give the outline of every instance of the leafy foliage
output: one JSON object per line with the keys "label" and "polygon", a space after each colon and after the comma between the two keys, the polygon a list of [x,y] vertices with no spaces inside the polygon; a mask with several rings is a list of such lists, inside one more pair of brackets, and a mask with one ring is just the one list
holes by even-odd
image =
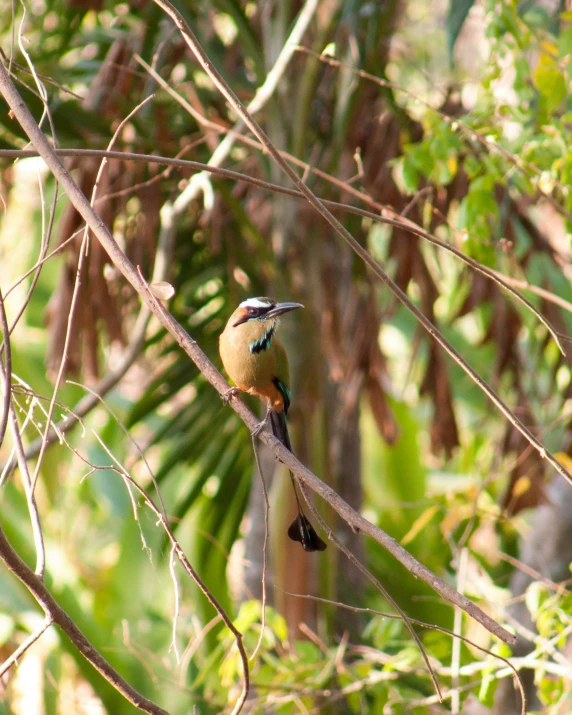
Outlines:
{"label": "leafy foliage", "polygon": [[[303,461],[438,575],[465,588],[467,595],[502,614],[511,596],[512,565],[532,520],[527,509],[546,502],[546,466],[517,433],[493,412],[476,386],[422,334],[413,320],[331,236],[305,203],[213,177],[213,206],[194,202],[178,222],[167,278],[177,290],[169,309],[218,365],[217,336],[240,298],[272,292],[306,304],[302,322],[281,328],[291,356],[295,390],[292,429]],[[319,11],[303,43],[319,53],[328,45],[344,66],[331,66],[298,52],[260,118],[274,142],[327,175],[307,174],[308,185],[326,198],[366,204],[408,218],[504,276],[542,288],[530,297],[565,337],[570,331],[569,240],[572,220],[570,106],[572,15],[510,0],[481,3],[480,37],[473,44],[457,42],[474,2],[451,2],[442,23],[417,0],[404,3],[335,3],[330,13]],[[154,482],[115,414],[143,449],[175,531],[197,571],[243,632],[248,653],[253,653],[262,629],[261,603],[251,598],[242,560],[256,564],[261,550],[245,547],[263,513],[252,507],[253,459],[249,433],[170,339],[154,325],[148,333],[140,365],[106,399],[114,414],[98,408],[86,420],[84,433],[48,450],[37,487],[47,544],[48,586],[89,638],[133,685],[174,713],[231,711],[241,672],[233,637],[213,617],[212,607],[179,572],[178,662],[171,644],[175,604],[166,539],[152,516],[128,490],[120,474],[126,469],[153,494]],[[11,30],[20,27],[35,71],[44,78],[57,142],[66,147],[105,149],[121,118],[154,91],[155,99],[138,111],[119,137],[120,149],[209,161],[219,134],[198,122],[137,63],[139,55],[200,114],[225,131],[234,121],[220,96],[154,4],[47,1],[22,17],[0,8],[0,42],[31,111],[40,119],[43,107]],[[330,550],[319,566],[286,548],[279,534],[289,506],[276,477],[271,493],[272,602],[251,676],[256,693],[251,711],[431,712],[435,698],[423,661],[403,624],[370,612],[384,610],[383,599]],[[353,215],[343,221],[463,354],[519,412],[551,449],[569,453],[570,365],[532,314],[454,258],[406,233]],[[243,99],[251,98],[286,39],[296,7],[215,0],[181,7],[215,63]],[[146,276],[153,270],[163,207],[185,187],[191,171],[112,161],[102,182],[98,210]],[[39,395],[51,394],[43,363],[59,366],[78,257],[78,243],[47,262],[11,342],[15,373]],[[114,352],[127,342],[139,310],[135,296],[92,243],[87,280],[74,326],[70,364],[92,382],[109,370]],[[526,662],[534,669],[539,703],[564,708],[570,691],[570,673],[558,666],[569,630],[569,595],[548,582],[562,578],[562,564],[546,563],[547,570],[522,593],[536,640]],[[110,714],[132,710],[60,634],[50,631],[24,658],[39,662],[45,675],[33,686],[48,713],[58,711],[69,687],[75,698],[96,698]],[[511,674],[503,662],[465,643],[455,652],[449,634],[418,630],[442,686],[490,706]],[[7,259],[0,268],[2,293],[35,262],[47,221],[18,167],[6,162],[0,186],[7,205],[0,246],[9,256],[26,255],[27,264]],[[345,537],[411,618],[452,629],[452,611],[375,544],[348,533]],[[5,657],[38,625],[38,608],[19,584],[4,571],[0,576],[0,646]],[[2,526],[22,557],[33,564],[34,552],[26,500],[17,477],[1,487]],[[268,181],[280,181],[266,156],[237,141],[228,166]],[[0,148],[25,147],[25,135],[7,111],[0,111]],[[283,595],[283,591],[309,590],[318,581],[317,595],[336,601],[351,596],[360,613]],[[79,217],[60,199],[52,248],[80,227]],[[99,164],[80,156],[69,165],[89,196]],[[27,712],[20,701],[24,669],[15,673],[0,712]],[[36,423],[45,421],[40,402],[15,392],[21,422],[32,409]],[[511,657],[506,649],[490,643],[464,619],[462,630],[481,646]],[[63,405],[75,405],[84,390],[68,384],[58,393]],[[353,72],[360,69],[384,80],[383,88]],[[23,297],[16,292],[6,300],[9,313]],[[29,441],[39,434],[33,420],[24,431]],[[46,207],[55,188],[44,178]],[[23,213],[29,224],[24,232],[15,221]],[[49,326],[41,317],[49,300]],[[327,176],[342,178],[341,191]]]}

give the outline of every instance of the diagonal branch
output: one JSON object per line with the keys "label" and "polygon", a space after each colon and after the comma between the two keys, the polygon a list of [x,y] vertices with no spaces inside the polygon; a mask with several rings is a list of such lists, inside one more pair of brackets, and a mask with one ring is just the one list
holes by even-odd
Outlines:
{"label": "diagonal branch", "polygon": [[16,664],[20,660],[24,654],[43,634],[53,623],[52,617],[47,615],[44,623],[28,636],[22,644],[4,661],[0,667],[0,679],[4,676],[12,666]]}
{"label": "diagonal branch", "polygon": [[[222,396],[228,391],[229,385],[192,338],[163,306],[156,301],[132,264],[115,241],[109,230],[58,158],[11,81],[6,69],[0,63],[0,90],[29,138],[61,185],[76,209],[84,219],[107,252],[114,263],[138,293],[143,301],[192,360],[205,377]],[[263,432],[259,436],[296,475],[304,483],[323,498],[357,531],[362,531],[376,540],[409,570],[415,576],[425,581],[448,602],[461,608],[491,632],[507,643],[514,643],[514,636],[503,628],[466,597],[462,596],[415,559],[392,538],[380,529],[371,524],[302,464],[271,433]],[[259,422],[251,411],[240,400],[232,399],[231,406],[252,432]],[[324,211],[335,221],[325,207]]]}
{"label": "diagonal branch", "polygon": [[105,679],[117,689],[127,700],[140,709],[152,715],[168,715],[168,713],[157,705],[143,696],[125,681],[109,663],[91,644],[69,616],[59,605],[48,590],[40,577],[32,571],[18,555],[12,547],[2,529],[0,527],[0,559],[11,572],[25,585],[45,612],[48,623],[52,622],[60,627],[66,634],[81,653]]}

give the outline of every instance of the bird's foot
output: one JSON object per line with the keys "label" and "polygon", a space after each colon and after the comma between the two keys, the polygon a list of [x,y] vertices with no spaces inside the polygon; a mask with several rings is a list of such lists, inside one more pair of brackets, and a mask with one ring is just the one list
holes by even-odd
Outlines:
{"label": "bird's foot", "polygon": [[233,398],[239,395],[243,391],[237,387],[231,387],[223,393],[221,397],[225,405],[228,405]]}
{"label": "bird's foot", "polygon": [[261,422],[259,422],[255,428],[251,433],[252,437],[257,437],[264,429],[267,425],[269,420],[267,415]]}
{"label": "bird's foot", "polygon": [[260,422],[258,424],[255,428],[251,433],[252,437],[257,437],[261,433],[268,423],[270,419],[271,409],[271,404],[269,401],[264,419]]}

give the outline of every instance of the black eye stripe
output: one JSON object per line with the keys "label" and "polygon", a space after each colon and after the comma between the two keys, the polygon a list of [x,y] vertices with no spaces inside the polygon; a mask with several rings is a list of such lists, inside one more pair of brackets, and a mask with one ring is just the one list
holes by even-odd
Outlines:
{"label": "black eye stripe", "polygon": [[254,307],[248,308],[248,313],[251,318],[260,317],[266,314],[271,308],[271,306],[265,307],[267,306],[263,307]]}

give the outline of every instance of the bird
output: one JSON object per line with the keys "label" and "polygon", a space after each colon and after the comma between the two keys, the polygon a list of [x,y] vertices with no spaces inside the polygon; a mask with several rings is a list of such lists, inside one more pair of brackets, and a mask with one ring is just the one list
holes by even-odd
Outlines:
{"label": "bird", "polygon": [[[267,297],[252,297],[241,302],[229,319],[219,339],[219,352],[225,370],[236,386],[227,391],[225,396],[227,400],[241,392],[256,396],[267,405],[266,415],[252,434],[257,435],[270,422],[272,432],[289,451],[293,452],[288,431],[287,416],[291,401],[288,358],[284,346],[276,337],[280,316],[293,310],[303,308],[303,304],[292,302],[279,302]],[[316,532],[302,510],[294,476],[290,470],[290,475],[296,500],[297,515],[288,530],[289,539],[300,542],[305,552],[325,551],[326,545]]]}

